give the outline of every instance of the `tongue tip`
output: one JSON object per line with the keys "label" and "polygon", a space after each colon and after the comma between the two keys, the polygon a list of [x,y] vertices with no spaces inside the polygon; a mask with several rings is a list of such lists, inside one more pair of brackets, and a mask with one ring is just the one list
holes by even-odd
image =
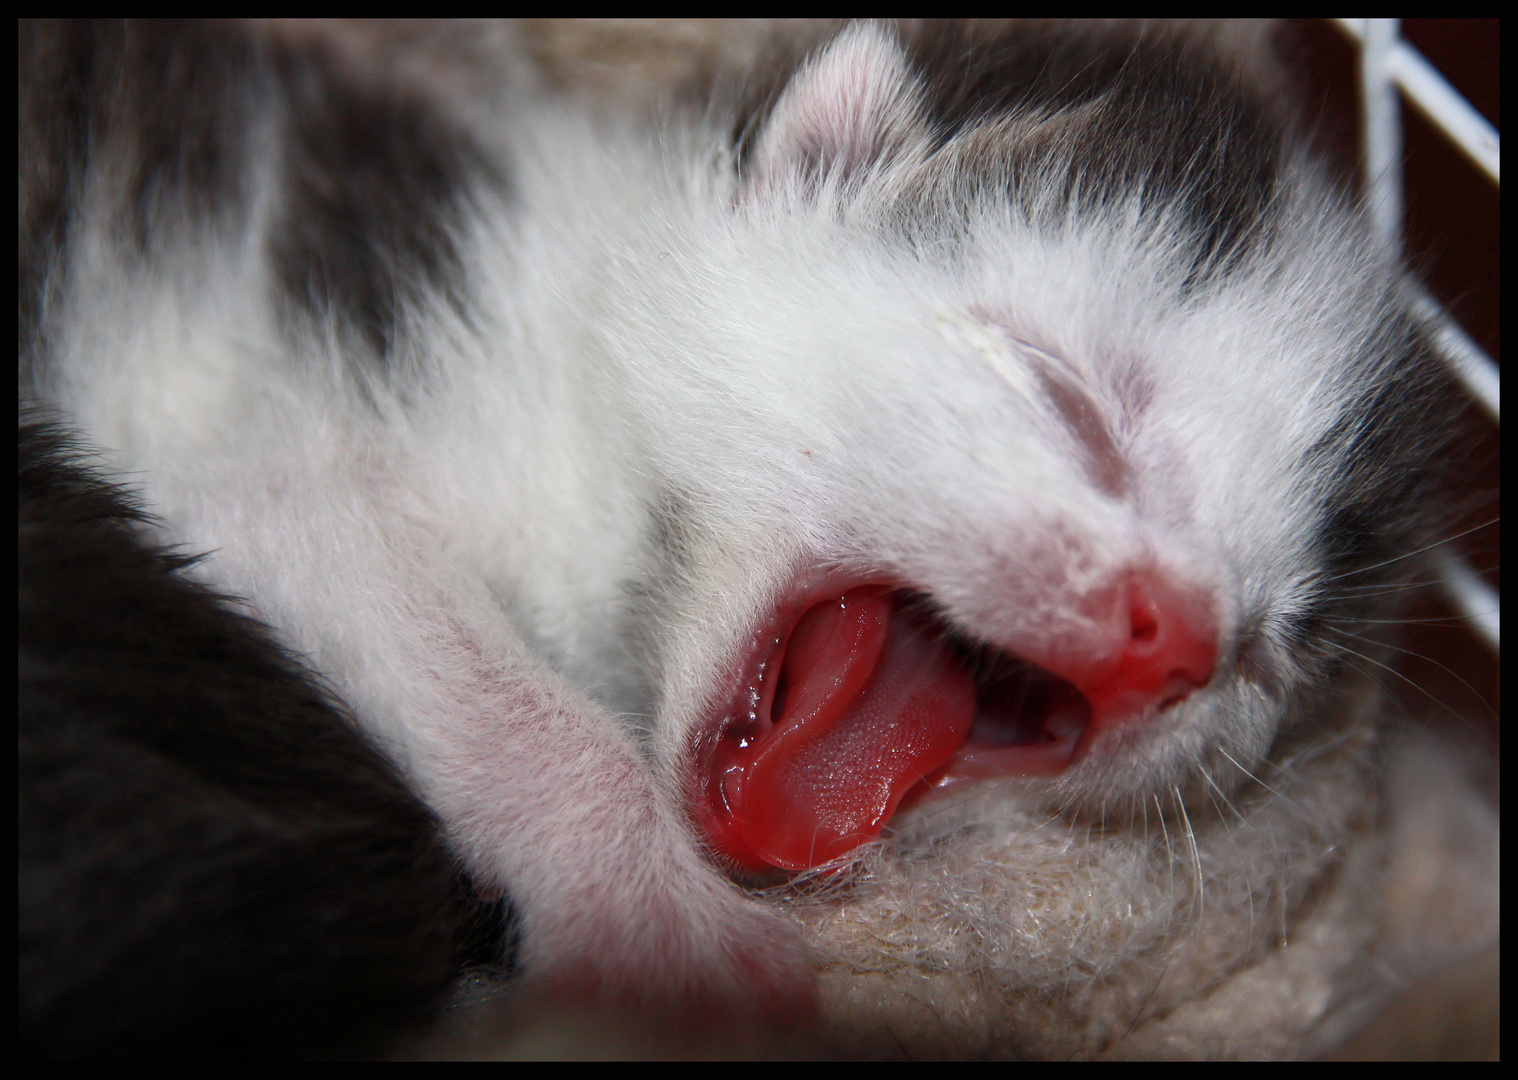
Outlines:
{"label": "tongue tip", "polygon": [[[790,871],[805,871],[831,862],[879,837],[904,792],[890,795],[878,809],[865,806],[842,807],[835,800],[818,800],[805,804],[792,800],[784,813],[754,816],[739,822],[739,831],[748,849],[771,866]],[[822,822],[820,811],[825,811],[830,820]]]}

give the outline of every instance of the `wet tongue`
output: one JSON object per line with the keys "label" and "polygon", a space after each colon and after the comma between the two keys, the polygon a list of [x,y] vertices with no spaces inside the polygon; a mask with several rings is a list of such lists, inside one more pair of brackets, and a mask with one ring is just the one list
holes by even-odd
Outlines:
{"label": "wet tongue", "polygon": [[974,684],[964,665],[941,646],[933,634],[896,610],[892,593],[879,587],[864,587],[809,609],[795,625],[785,647],[782,667],[786,694],[743,774],[733,807],[741,839],[764,861],[787,870],[806,870],[838,857],[879,834],[904,794],[923,776],[940,766],[965,742],[976,714]]}

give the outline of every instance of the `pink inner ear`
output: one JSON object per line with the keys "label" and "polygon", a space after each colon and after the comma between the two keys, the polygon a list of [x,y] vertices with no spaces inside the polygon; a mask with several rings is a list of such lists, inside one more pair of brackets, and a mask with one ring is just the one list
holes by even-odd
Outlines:
{"label": "pink inner ear", "polygon": [[896,37],[877,25],[858,24],[844,31],[827,49],[796,74],[768,120],[757,146],[751,181],[744,187],[744,198],[764,192],[786,190],[787,181],[803,177],[818,179],[834,173],[843,178],[893,158],[927,136],[918,89]]}
{"label": "pink inner ear", "polygon": [[975,689],[964,663],[943,648],[935,633],[899,610],[895,593],[873,586],[855,589],[804,611],[773,661],[781,666],[774,688],[759,704],[759,729],[741,745],[726,745],[714,761],[727,818],[720,832],[736,861],[799,871],[831,861],[879,834],[907,791],[964,745],[975,717]]}

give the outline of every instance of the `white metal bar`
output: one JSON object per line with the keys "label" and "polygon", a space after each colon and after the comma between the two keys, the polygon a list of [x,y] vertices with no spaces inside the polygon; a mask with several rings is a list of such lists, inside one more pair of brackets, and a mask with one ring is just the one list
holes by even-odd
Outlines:
{"label": "white metal bar", "polygon": [[[1400,251],[1404,206],[1401,127],[1397,88],[1500,186],[1500,141],[1496,129],[1470,105],[1416,49],[1399,39],[1398,20],[1334,19],[1360,44],[1364,171],[1364,181],[1373,227],[1394,251]],[[1496,422],[1500,424],[1500,372],[1496,365],[1432,296],[1409,278],[1408,295],[1413,311],[1431,327],[1437,345],[1453,373]],[[1500,656],[1500,596],[1455,548],[1445,544],[1432,553],[1443,589],[1474,633]]]}
{"label": "white metal bar", "polygon": [[1395,19],[1366,19],[1360,57],[1364,184],[1373,227],[1394,257],[1401,258],[1404,209],[1403,178],[1403,145],[1399,95],[1392,69],[1392,56],[1399,43],[1400,21]]}
{"label": "white metal bar", "polygon": [[1412,102],[1452,140],[1496,183],[1500,183],[1500,138],[1497,129],[1488,121],[1416,50],[1405,44],[1394,52],[1392,59],[1394,75]]}
{"label": "white metal bar", "polygon": [[1465,624],[1482,638],[1493,651],[1500,654],[1500,596],[1460,554],[1448,546],[1441,546],[1433,551],[1435,564],[1445,589],[1462,614]]}
{"label": "white metal bar", "polygon": [[[1412,102],[1495,183],[1500,183],[1500,135],[1496,128],[1477,110],[1411,45],[1402,40],[1392,48],[1387,63],[1390,73]],[[1362,43],[1367,41],[1367,24],[1385,20],[1333,19],[1333,23]]]}
{"label": "white metal bar", "polygon": [[1408,298],[1414,313],[1425,321],[1433,331],[1434,342],[1452,371],[1495,423],[1500,424],[1500,369],[1440,303],[1418,284],[1407,282]]}

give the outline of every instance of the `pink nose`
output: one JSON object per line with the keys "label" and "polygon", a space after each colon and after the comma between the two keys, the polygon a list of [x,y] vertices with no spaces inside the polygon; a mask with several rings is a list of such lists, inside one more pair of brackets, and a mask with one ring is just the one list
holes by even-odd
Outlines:
{"label": "pink nose", "polygon": [[1144,718],[1178,703],[1209,682],[1215,668],[1218,649],[1216,624],[1206,599],[1186,591],[1158,573],[1137,574],[1126,586],[1125,600],[1118,607],[1118,617],[1127,620],[1127,637],[1114,663],[1103,664],[1085,680],[1075,680],[1093,707],[1093,729]]}

